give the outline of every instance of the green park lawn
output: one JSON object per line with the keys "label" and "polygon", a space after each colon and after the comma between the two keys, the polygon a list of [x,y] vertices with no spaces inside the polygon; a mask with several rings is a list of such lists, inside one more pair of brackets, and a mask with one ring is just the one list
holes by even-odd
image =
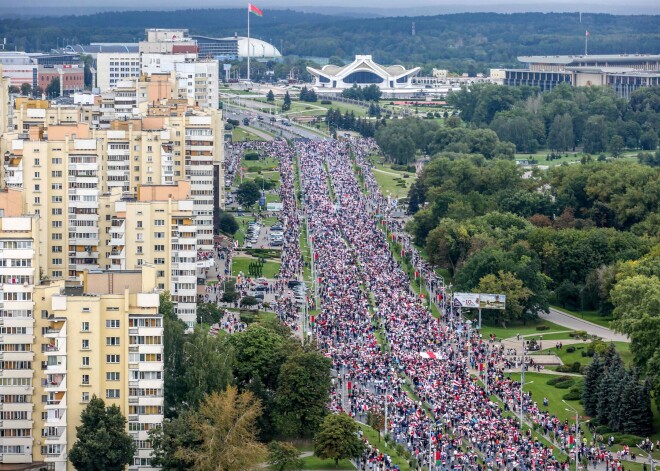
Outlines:
{"label": "green park lawn", "polygon": [[[545,409],[542,404],[544,396],[548,398],[548,405],[547,409],[553,413],[561,420],[575,420],[575,413],[571,411],[567,411],[568,408],[562,401],[563,396],[569,392],[569,389],[560,389],[547,384],[548,381],[558,376],[540,373],[533,373],[527,372],[525,375],[525,380],[524,391],[532,393],[532,399],[540,405],[541,409]],[[584,417],[584,410],[578,399],[574,401],[566,401],[570,407],[577,410],[580,417]],[[516,381],[520,381],[520,373],[505,374]],[[581,377],[576,376],[575,380],[581,380]]]}
{"label": "green park lawn", "polygon": [[[482,315],[482,334],[486,336],[494,333],[498,338],[504,339],[514,337],[519,334],[522,335],[535,335],[533,334],[543,335],[544,340],[553,332],[565,332],[561,338],[567,338],[570,330],[565,327],[560,326],[543,319],[528,320],[525,324],[519,321],[507,323],[506,329],[500,325],[495,325],[493,321]],[[474,322],[478,322],[478,316],[476,311],[471,311],[468,317]],[[541,326],[547,326],[548,329],[541,331],[536,329]]]}
{"label": "green park lawn", "polygon": [[[582,356],[582,352],[586,352],[588,347],[591,342],[587,341],[577,344],[570,345],[571,347],[575,347],[575,352],[567,352],[569,345],[565,345],[561,350],[557,350],[554,346],[554,340],[551,345],[547,344],[543,353],[556,354],[561,359],[564,364],[572,365],[573,363],[578,362],[583,365],[587,365],[591,363],[594,357]],[[613,342],[622,359],[627,366],[632,366],[632,353],[630,350],[630,344],[625,342]]]}
{"label": "green park lawn", "polygon": [[[235,257],[232,262],[232,276],[237,276],[241,272],[247,276],[249,272],[249,264],[256,262],[257,259],[245,257]],[[279,271],[281,264],[278,262],[266,261],[263,266],[262,271],[262,276],[272,280]]]}
{"label": "green park lawn", "polygon": [[303,470],[328,470],[332,469],[343,470],[352,470],[356,469],[354,465],[349,461],[345,459],[339,461],[338,466],[335,466],[334,460],[330,459],[322,459],[315,456],[310,456],[302,458],[303,464]]}
{"label": "green park lawn", "polygon": [[573,316],[593,323],[610,329],[610,322],[615,319],[610,316],[601,316],[598,312],[594,311],[588,311],[572,310],[565,308],[552,305],[551,307],[557,310]]}
{"label": "green park lawn", "polygon": [[235,127],[232,132],[232,142],[253,141],[263,141],[264,139],[257,135],[249,131],[248,129],[240,127]]}
{"label": "green park lawn", "polygon": [[259,171],[263,172],[268,171],[277,171],[278,167],[278,160],[269,156],[268,158],[256,160],[245,160],[244,157],[241,161],[241,167],[246,168],[246,172],[255,172],[255,173]]}
{"label": "green park lawn", "polygon": [[402,198],[407,197],[411,186],[416,181],[416,177],[410,173],[408,178],[402,178],[401,173],[390,170],[385,170],[373,169],[374,176],[384,196],[391,195],[397,198]]}
{"label": "green park lawn", "polygon": [[375,430],[368,426],[360,423],[359,425],[364,435],[372,446],[376,446],[380,451],[390,456],[394,464],[399,466],[401,471],[408,471],[412,469],[406,459],[398,453],[394,447],[387,445],[381,436],[379,442],[379,434]]}

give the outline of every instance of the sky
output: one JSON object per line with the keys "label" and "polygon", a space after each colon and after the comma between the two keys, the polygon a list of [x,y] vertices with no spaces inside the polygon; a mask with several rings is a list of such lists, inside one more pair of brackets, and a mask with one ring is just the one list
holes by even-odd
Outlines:
{"label": "sky", "polygon": [[[637,14],[660,14],[660,2],[655,0],[496,0],[361,0],[332,0],[330,5],[344,9],[348,7],[352,8],[359,4],[360,9],[372,9],[375,13],[381,10],[389,10],[401,15],[420,15],[426,7],[431,15],[443,12],[474,11],[497,11],[501,12],[514,11],[574,11]],[[131,0],[0,0],[0,7],[4,12],[13,7],[28,14],[51,13],[57,9],[67,10],[65,14],[72,13],[72,9],[79,9],[82,14],[85,10],[113,9],[172,9],[201,7],[208,8],[244,8],[248,2],[241,0],[188,0],[183,3],[179,0],[142,0],[138,2]],[[252,0],[256,5],[263,9],[273,8],[304,7],[304,11],[314,11],[315,5],[329,5],[317,0]],[[322,13],[329,13],[331,9],[323,8]]]}

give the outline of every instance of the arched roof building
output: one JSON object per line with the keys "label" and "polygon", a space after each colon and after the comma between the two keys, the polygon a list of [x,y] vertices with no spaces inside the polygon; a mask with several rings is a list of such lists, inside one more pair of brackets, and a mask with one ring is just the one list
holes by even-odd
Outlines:
{"label": "arched roof building", "polygon": [[320,89],[340,90],[352,87],[353,85],[364,86],[375,84],[383,91],[409,88],[413,77],[417,75],[421,68],[417,67],[410,69],[405,69],[402,65],[383,66],[374,62],[371,55],[357,55],[355,61],[345,66],[326,65],[319,70],[311,67],[306,67],[315,80],[314,86]]}

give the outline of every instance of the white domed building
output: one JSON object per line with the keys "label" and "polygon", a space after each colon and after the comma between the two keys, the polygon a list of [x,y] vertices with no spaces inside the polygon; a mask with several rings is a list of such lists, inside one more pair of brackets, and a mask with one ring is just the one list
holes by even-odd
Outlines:
{"label": "white domed building", "polygon": [[[213,38],[201,36],[191,36],[197,43],[199,50],[199,57],[206,58],[228,59],[232,60],[246,58],[248,57],[248,38],[239,36],[220,38]],[[249,40],[250,58],[257,60],[280,59],[282,56],[279,50],[271,44],[265,41],[251,37]]]}

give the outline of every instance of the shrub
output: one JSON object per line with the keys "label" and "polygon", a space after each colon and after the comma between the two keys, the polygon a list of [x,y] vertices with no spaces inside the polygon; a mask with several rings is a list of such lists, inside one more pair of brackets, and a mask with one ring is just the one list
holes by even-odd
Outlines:
{"label": "shrub", "polygon": [[630,447],[636,447],[637,444],[641,443],[645,438],[633,435],[626,434],[614,433],[610,435],[614,437],[616,443],[623,445],[626,445]]}
{"label": "shrub", "polygon": [[571,379],[564,381],[558,382],[554,384],[554,387],[560,389],[568,389],[574,386],[575,385],[575,381],[571,378]]}
{"label": "shrub", "polygon": [[580,338],[588,336],[586,331],[574,331],[570,333],[569,332],[569,337],[574,338]]}
{"label": "shrub", "polygon": [[250,161],[255,161],[259,160],[260,154],[257,152],[251,151],[253,152],[246,152],[244,155],[245,160]]}
{"label": "shrub", "polygon": [[595,429],[596,433],[599,434],[605,435],[606,434],[610,434],[611,431],[610,430],[607,425],[597,425]]}
{"label": "shrub", "polygon": [[568,353],[572,353],[576,351],[576,348],[573,346],[569,346],[566,348],[566,352]]}
{"label": "shrub", "polygon": [[333,104],[331,100],[324,99],[320,101],[320,104],[327,105]]}
{"label": "shrub", "polygon": [[556,383],[564,381],[573,381],[573,378],[570,376],[555,376],[547,381],[546,385],[554,386]]}
{"label": "shrub", "polygon": [[538,331],[545,331],[550,330],[550,327],[546,325],[539,325],[541,326],[537,326],[536,329]]}
{"label": "shrub", "polygon": [[580,362],[576,361],[571,366],[572,368],[572,372],[577,373],[579,373],[582,366]]}
{"label": "shrub", "polygon": [[572,369],[572,365],[561,365],[557,367],[556,371],[558,372],[565,373],[569,373],[573,372]]}
{"label": "shrub", "polygon": [[256,317],[256,313],[253,311],[249,311],[241,310],[240,315],[240,320],[246,324],[251,324],[255,322]]}
{"label": "shrub", "polygon": [[580,400],[582,397],[582,393],[572,388],[569,392],[562,397],[562,399],[567,400]]}

